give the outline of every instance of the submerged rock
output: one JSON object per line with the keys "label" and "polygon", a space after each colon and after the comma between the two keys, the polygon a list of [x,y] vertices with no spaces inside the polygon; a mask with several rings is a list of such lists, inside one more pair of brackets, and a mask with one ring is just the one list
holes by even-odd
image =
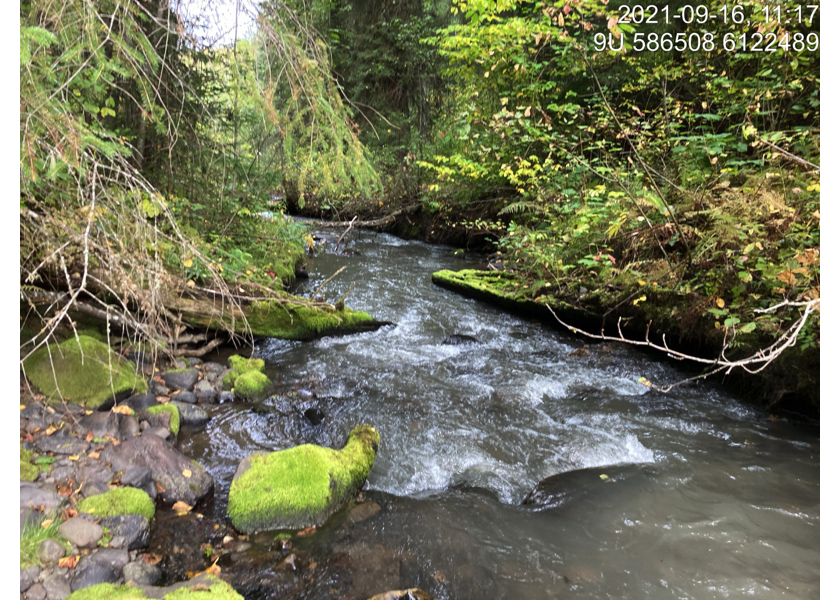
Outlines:
{"label": "submerged rock", "polygon": [[380,441],[379,433],[368,424],[353,428],[344,449],[338,450],[307,444],[272,453],[258,453],[241,460],[230,489],[228,513],[235,528],[245,534],[268,529],[299,529],[309,526],[320,526],[331,515],[350,500],[363,485],[373,465]]}
{"label": "submerged rock", "polygon": [[598,494],[619,492],[625,488],[617,485],[630,480],[639,481],[655,477],[656,471],[651,464],[621,464],[568,471],[551,476],[539,482],[523,501],[523,505],[545,508],[562,506],[583,498],[589,498]]}
{"label": "submerged rock", "polygon": [[97,408],[119,396],[134,392],[145,392],[147,388],[145,381],[136,371],[135,365],[112,351],[108,345],[91,337],[81,335],[77,338],[71,338],[57,345],[41,348],[24,361],[25,375],[52,402],[59,402],[64,398],[91,408]]}

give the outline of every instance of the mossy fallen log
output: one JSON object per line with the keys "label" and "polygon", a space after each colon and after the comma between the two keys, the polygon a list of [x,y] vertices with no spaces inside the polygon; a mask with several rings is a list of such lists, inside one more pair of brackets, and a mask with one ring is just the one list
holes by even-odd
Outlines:
{"label": "mossy fallen log", "polygon": [[367,313],[346,308],[337,308],[324,303],[315,303],[296,300],[290,295],[288,300],[281,301],[273,299],[244,302],[236,305],[218,298],[197,297],[193,298],[183,297],[167,302],[167,307],[174,312],[178,312],[185,323],[195,327],[232,331],[238,334],[294,340],[308,340],[329,335],[357,333],[375,330],[390,323],[375,320]]}

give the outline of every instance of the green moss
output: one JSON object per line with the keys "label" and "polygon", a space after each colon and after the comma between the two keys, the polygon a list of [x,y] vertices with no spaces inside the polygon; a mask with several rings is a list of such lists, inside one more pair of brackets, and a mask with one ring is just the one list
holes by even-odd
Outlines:
{"label": "green moss", "polygon": [[149,521],[153,519],[155,512],[154,503],[147,493],[142,490],[130,487],[112,488],[105,493],[85,498],[78,503],[76,508],[80,512],[92,514],[98,517],[105,517],[119,515],[135,514],[143,516]]}
{"label": "green moss", "polygon": [[328,331],[355,328],[374,320],[369,314],[348,309],[338,310],[329,307],[313,306],[293,303],[281,304],[270,302],[257,302],[251,306],[249,322],[253,335],[286,339],[306,339]]}
{"label": "green moss", "polygon": [[159,404],[159,405],[148,408],[144,411],[151,415],[154,415],[164,413],[170,413],[170,418],[169,427],[173,435],[177,436],[180,429],[180,414],[176,406],[169,404]]}
{"label": "green moss", "polygon": [[263,359],[255,358],[247,358],[237,355],[233,355],[228,358],[228,367],[239,374],[242,374],[249,371],[258,371],[264,373],[265,364]]}
{"label": "green moss", "polygon": [[32,453],[26,450],[20,445],[20,480],[25,481],[34,482],[37,478],[39,471],[38,467],[31,463],[32,457]]}
{"label": "green moss", "polygon": [[353,429],[344,448],[339,451],[309,444],[298,446],[282,451],[252,455],[249,459],[251,465],[236,477],[231,485],[228,510],[232,523],[237,530],[247,533],[276,528],[291,529],[314,525],[319,526],[337,509],[351,499],[364,483],[373,465],[380,441],[378,432],[368,424]]}
{"label": "green moss", "polygon": [[512,273],[501,271],[486,271],[469,269],[456,272],[445,270],[439,271],[432,274],[432,280],[435,284],[461,291],[472,291],[514,303],[527,303],[530,299],[527,286],[522,283],[521,279]]}
{"label": "green moss", "polygon": [[[243,600],[242,596],[235,591],[227,582],[209,575],[201,575],[194,580],[194,585],[188,584],[172,591],[163,596],[163,600]],[[145,600],[150,597],[145,595],[142,589],[129,585],[118,585],[110,583],[101,583],[77,591],[69,596],[67,600]]]}
{"label": "green moss", "polygon": [[263,373],[255,370],[246,372],[241,375],[235,380],[234,387],[234,391],[237,397],[253,402],[261,401],[270,395],[273,385],[270,379]]}
{"label": "green moss", "polygon": [[97,407],[116,394],[127,392],[145,392],[147,388],[145,381],[135,371],[135,366],[114,352],[105,344],[88,336],[80,336],[78,340],[71,338],[60,344],[41,348],[26,360],[24,364],[26,377],[52,402],[60,402],[62,397],[88,407]]}
{"label": "green moss", "polygon": [[[243,600],[243,596],[238,593],[226,582],[220,579],[213,577],[204,577],[201,583],[192,588],[187,586],[178,589],[165,595],[163,600],[188,600],[192,599],[201,600]],[[212,582],[208,589],[207,584]]]}

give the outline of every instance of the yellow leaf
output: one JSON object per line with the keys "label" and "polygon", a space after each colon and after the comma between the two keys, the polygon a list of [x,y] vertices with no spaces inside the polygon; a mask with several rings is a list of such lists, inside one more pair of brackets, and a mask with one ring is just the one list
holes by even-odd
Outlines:
{"label": "yellow leaf", "polygon": [[531,106],[527,107],[524,113],[525,117],[530,117],[531,113]]}
{"label": "yellow leaf", "polygon": [[637,280],[638,285],[643,286],[647,283],[643,280]]}
{"label": "yellow leaf", "polygon": [[191,470],[189,469],[185,469],[182,471],[182,475],[186,478],[190,478],[192,474]]}
{"label": "yellow leaf", "polygon": [[183,260],[183,265],[188,268],[193,266],[193,259],[188,259],[184,261]]}
{"label": "yellow leaf", "polygon": [[70,455],[69,457],[68,455],[68,460],[74,461],[78,461],[80,457],[78,456],[80,455]]}
{"label": "yellow leaf", "polygon": [[193,506],[190,505],[183,501],[178,501],[173,504],[172,508],[180,517],[188,513],[192,510]]}
{"label": "yellow leaf", "polygon": [[610,479],[610,477],[606,474],[601,474],[600,477],[603,481],[609,481]]}
{"label": "yellow leaf", "polygon": [[725,305],[725,301],[721,298],[717,298],[714,303],[718,306],[717,307],[722,309]]}
{"label": "yellow leaf", "polygon": [[24,410],[26,407],[26,405],[22,404],[20,406],[20,410]]}
{"label": "yellow leaf", "polygon": [[806,187],[807,191],[816,191],[818,194],[820,191],[820,184],[813,184]]}
{"label": "yellow leaf", "polygon": [[128,406],[122,405],[118,405],[120,406],[115,406],[111,409],[114,413],[126,415],[131,415],[135,412]]}
{"label": "yellow leaf", "polygon": [[220,567],[215,563],[209,567],[202,572],[213,576],[219,576],[221,573],[221,567]]}
{"label": "yellow leaf", "polygon": [[50,426],[44,431],[45,435],[49,436],[56,432],[57,430],[57,428],[53,426]]}
{"label": "yellow leaf", "polygon": [[635,307],[636,306],[640,303],[646,301],[646,295],[642,295],[634,300],[632,303]]}
{"label": "yellow leaf", "polygon": [[52,519],[44,519],[41,523],[41,527],[45,529],[49,527],[55,521]]}

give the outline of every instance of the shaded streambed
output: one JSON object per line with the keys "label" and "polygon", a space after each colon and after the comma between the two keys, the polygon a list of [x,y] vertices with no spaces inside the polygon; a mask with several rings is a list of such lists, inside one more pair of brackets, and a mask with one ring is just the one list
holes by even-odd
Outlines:
{"label": "shaded streambed", "polygon": [[[707,598],[817,598],[819,594],[819,430],[755,412],[709,384],[696,385],[660,395],[636,382],[641,376],[666,382],[685,376],[670,365],[627,348],[603,344],[572,355],[582,342],[434,286],[429,275],[436,270],[476,266],[447,249],[366,232],[351,234],[346,256],[328,252],[313,259],[306,288],[313,291],[342,265],[347,268],[323,289],[328,299],[337,300],[352,285],[348,305],[397,324],[374,332],[307,342],[264,340],[256,350],[284,391],[258,411],[244,405],[215,405],[207,430],[181,435],[180,449],[206,466],[217,483],[215,501],[204,511],[223,520],[229,485],[239,460],[251,452],[311,442],[341,447],[351,426],[367,421],[380,431],[382,444],[364,496],[368,502],[336,516],[312,536],[292,540],[298,564],[285,563],[290,550],[268,533],[235,542],[219,563],[226,577],[248,598],[297,597],[303,598],[366,597],[391,589],[418,586],[440,598],[602,598],[606,597]],[[646,475],[572,494],[562,506],[540,510],[520,504],[538,481],[560,472],[624,463],[647,464]],[[169,531],[181,545],[203,527],[197,520],[174,519]],[[301,414],[309,408],[326,415],[317,426]]]}

